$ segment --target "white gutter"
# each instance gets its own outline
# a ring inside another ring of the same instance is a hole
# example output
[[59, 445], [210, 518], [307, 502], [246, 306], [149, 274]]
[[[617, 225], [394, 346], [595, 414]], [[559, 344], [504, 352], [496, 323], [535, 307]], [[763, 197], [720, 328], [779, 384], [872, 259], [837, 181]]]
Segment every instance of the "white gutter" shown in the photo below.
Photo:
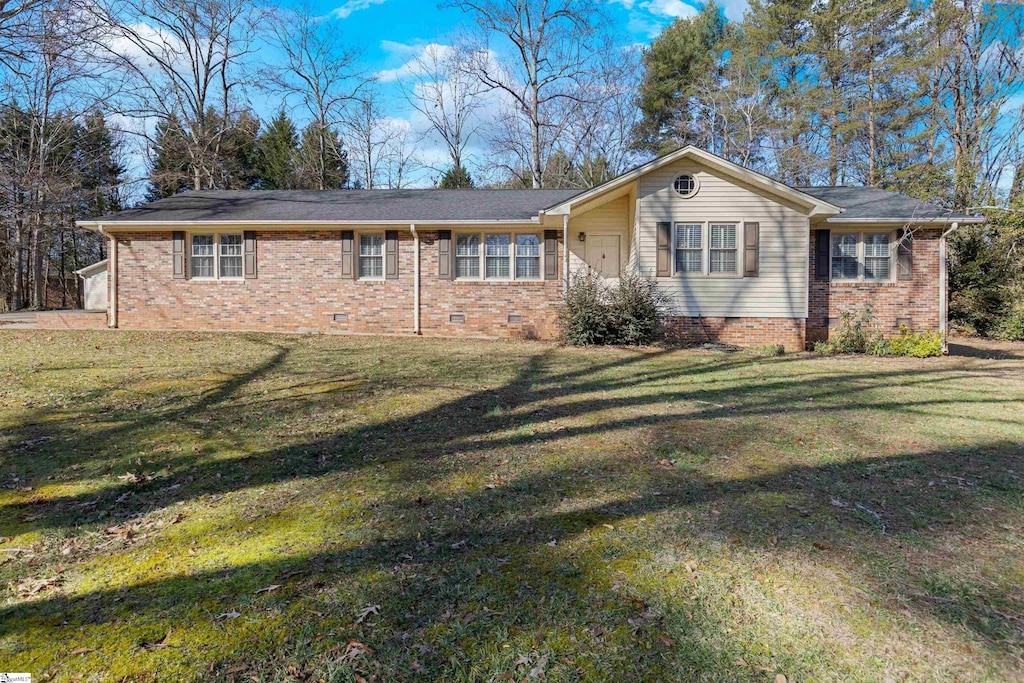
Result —
[[[306, 228], [319, 226], [323, 227], [372, 225], [387, 226], [400, 226], [406, 224], [403, 220], [285, 220], [210, 220], [124, 221], [109, 222], [104, 224], [108, 230], [112, 227], [119, 228], [148, 227], [155, 229], [183, 226], [291, 226]], [[419, 221], [420, 225], [432, 226], [495, 225], [510, 225], [536, 226], [542, 223], [539, 215], [528, 219], [460, 219]], [[76, 221], [75, 226], [83, 228], [99, 227], [101, 225], [94, 221]]]
[[826, 219], [819, 224], [823, 225], [850, 224], [883, 224], [881, 223], [904, 225], [916, 225], [939, 224], [939, 225], [965, 223], [984, 223], [986, 218], [979, 216], [978, 217], [956, 218], [957, 219], [943, 218], [851, 218], [836, 217]]
[[565, 213], [563, 216], [563, 267], [564, 271], [563, 286], [563, 296], [568, 294], [569, 276], [569, 258], [568, 235], [569, 214]]
[[420, 324], [420, 239], [415, 224], [410, 224], [409, 228], [414, 238], [414, 309], [413, 313], [414, 319], [414, 334], [421, 335]]
[[939, 243], [939, 255], [940, 265], [939, 278], [940, 282], [939, 321], [943, 353], [948, 352], [948, 274], [947, 237], [959, 228], [959, 222], [954, 222], [950, 228], [941, 235]]

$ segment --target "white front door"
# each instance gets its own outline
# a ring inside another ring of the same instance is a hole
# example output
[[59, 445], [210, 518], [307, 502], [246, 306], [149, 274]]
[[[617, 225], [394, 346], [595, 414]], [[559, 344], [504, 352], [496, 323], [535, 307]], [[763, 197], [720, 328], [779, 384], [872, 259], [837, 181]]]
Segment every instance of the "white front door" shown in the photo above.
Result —
[[618, 278], [620, 274], [620, 235], [605, 235], [589, 233], [586, 237], [586, 259], [588, 264], [596, 273], [605, 278]]

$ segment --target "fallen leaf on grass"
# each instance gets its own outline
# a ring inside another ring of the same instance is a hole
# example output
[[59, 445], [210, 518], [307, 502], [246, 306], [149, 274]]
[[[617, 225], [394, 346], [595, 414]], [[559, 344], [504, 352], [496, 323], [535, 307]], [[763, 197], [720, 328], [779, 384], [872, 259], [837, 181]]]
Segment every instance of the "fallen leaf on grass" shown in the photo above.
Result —
[[815, 542], [812, 544], [815, 549], [822, 551], [827, 551], [832, 549], [832, 547], [820, 542]]
[[614, 530], [614, 526], [610, 524], [604, 523], [606, 524], [602, 524], [602, 526], [610, 530]]
[[359, 610], [355, 623], [359, 624], [366, 620], [371, 615], [379, 615], [381, 607], [380, 605], [372, 605]]
[[342, 659], [353, 661], [358, 657], [365, 654], [368, 655], [373, 655], [373, 649], [357, 640], [350, 640], [345, 649]]
[[218, 615], [218, 619], [234, 619], [240, 617], [242, 614], [234, 610], [227, 612]]
[[255, 594], [268, 593], [276, 590], [282, 586], [278, 584], [272, 584], [268, 586], [260, 589], [255, 592]]
[[94, 652], [96, 648], [84, 647], [80, 647], [72, 650], [70, 654], [75, 655], [82, 655], [90, 652]]

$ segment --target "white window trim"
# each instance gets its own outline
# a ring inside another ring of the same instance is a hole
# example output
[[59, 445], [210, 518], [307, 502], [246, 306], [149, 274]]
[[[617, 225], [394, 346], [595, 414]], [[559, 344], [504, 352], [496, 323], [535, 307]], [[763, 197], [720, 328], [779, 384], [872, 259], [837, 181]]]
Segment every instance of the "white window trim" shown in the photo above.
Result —
[[[387, 243], [385, 231], [361, 231], [354, 234], [355, 267], [356, 271], [357, 280], [374, 282], [385, 280], [386, 272]], [[361, 257], [361, 237], [365, 235], [379, 235], [381, 238], [381, 276], [364, 276], [360, 274]]]
[[[232, 232], [218, 233], [201, 231], [188, 234], [188, 257], [187, 268], [190, 280], [201, 282], [223, 281], [234, 282], [244, 281], [245, 270], [244, 234], [239, 232]], [[221, 269], [221, 239], [222, 235], [234, 235], [242, 237], [242, 261], [243, 271], [241, 276], [222, 277], [220, 273]], [[193, 267], [193, 239], [197, 236], [213, 236], [213, 253], [214, 273], [213, 277], [198, 277], [192, 275]]]
[[[673, 277], [678, 278], [698, 278], [727, 279], [742, 278], [742, 246], [745, 242], [744, 230], [746, 225], [743, 220], [723, 219], [712, 220], [682, 220], [674, 221], [672, 225], [670, 257]], [[711, 260], [710, 233], [712, 224], [719, 225], [736, 225], [736, 270], [732, 272], [711, 272]], [[679, 225], [701, 225], [701, 270], [697, 272], [686, 272], [676, 270], [676, 258], [677, 230]]]
[[[691, 199], [697, 195], [700, 190], [701, 185], [698, 173], [695, 171], [686, 171], [684, 170], [674, 175], [670, 186], [671, 190], [676, 198], [683, 199]], [[683, 176], [689, 176], [692, 178], [694, 185], [693, 190], [688, 194], [681, 194], [675, 187], [676, 181]]]
[[[896, 231], [883, 229], [868, 229], [864, 230], [830, 230], [829, 245], [829, 281], [839, 283], [890, 283], [896, 281], [898, 264], [895, 257], [898, 248]], [[865, 278], [866, 253], [865, 236], [875, 234], [889, 234], [889, 277], [884, 279], [870, 278]], [[857, 239], [856, 248], [857, 274], [856, 278], [837, 278], [833, 276], [832, 264], [833, 258], [833, 241], [837, 235], [856, 235]]]
[[[531, 231], [524, 232], [502, 231], [459, 231], [453, 233], [452, 247], [454, 260], [458, 237], [476, 235], [479, 239], [478, 257], [479, 261], [479, 277], [459, 277], [455, 275], [455, 270], [453, 262], [453, 280], [460, 282], [479, 282], [477, 281], [535, 283], [544, 281], [545, 258], [544, 237], [542, 233]], [[488, 235], [508, 235], [510, 239], [509, 250], [509, 277], [486, 277], [486, 240]], [[517, 238], [523, 235], [532, 235], [538, 238], [539, 244], [539, 257], [523, 257], [527, 258], [538, 258], [539, 262], [538, 277], [529, 278], [517, 276], [518, 243]]]

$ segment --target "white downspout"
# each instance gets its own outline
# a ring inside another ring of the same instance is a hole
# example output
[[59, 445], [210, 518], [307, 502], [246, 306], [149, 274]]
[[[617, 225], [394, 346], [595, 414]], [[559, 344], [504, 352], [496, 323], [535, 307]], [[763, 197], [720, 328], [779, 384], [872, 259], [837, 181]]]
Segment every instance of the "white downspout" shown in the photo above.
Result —
[[414, 317], [414, 334], [421, 335], [420, 324], [420, 239], [415, 224], [410, 224], [410, 230], [414, 238], [414, 309], [413, 313]]
[[940, 283], [939, 320], [940, 332], [942, 339], [942, 348], [944, 353], [948, 351], [948, 276], [947, 237], [959, 228], [959, 222], [954, 222], [949, 229], [941, 235], [939, 245], [939, 254], [940, 266], [939, 277]]
[[566, 295], [568, 291], [569, 279], [570, 275], [569, 270], [569, 258], [568, 235], [569, 214], [565, 213], [563, 216], [563, 267], [564, 271], [563, 284], [563, 295]]
[[98, 228], [100, 233], [106, 235], [110, 242], [108, 250], [108, 281], [109, 279], [108, 324], [109, 329], [118, 327], [118, 290], [118, 243], [115, 236], [105, 233], [103, 226], [99, 224]]

